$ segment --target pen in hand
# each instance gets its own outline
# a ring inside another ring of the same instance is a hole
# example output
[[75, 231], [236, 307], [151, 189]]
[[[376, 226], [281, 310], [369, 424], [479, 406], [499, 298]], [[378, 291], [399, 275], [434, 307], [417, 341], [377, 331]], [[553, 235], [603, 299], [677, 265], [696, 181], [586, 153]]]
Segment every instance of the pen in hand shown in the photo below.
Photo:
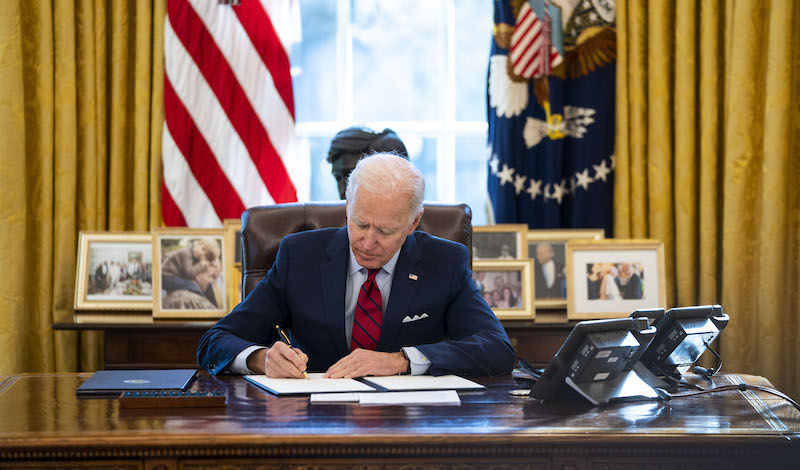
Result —
[[[276, 324], [275, 327], [278, 333], [278, 335], [281, 341], [291, 348], [293, 346], [292, 345], [288, 337], [285, 332], [280, 326], [281, 325]], [[308, 375], [306, 371], [302, 371], [302, 372], [306, 379], [308, 379]]]

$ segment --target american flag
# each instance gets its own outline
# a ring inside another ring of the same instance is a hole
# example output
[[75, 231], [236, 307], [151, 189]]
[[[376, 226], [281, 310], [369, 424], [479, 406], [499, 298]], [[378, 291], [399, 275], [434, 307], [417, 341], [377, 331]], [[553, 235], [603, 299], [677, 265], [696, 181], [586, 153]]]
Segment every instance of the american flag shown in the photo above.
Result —
[[549, 75], [551, 70], [563, 60], [557, 49], [551, 45], [550, 36], [550, 17], [545, 14], [543, 20], [539, 19], [529, 4], [525, 2], [518, 13], [513, 33], [511, 39], [510, 58], [514, 74], [523, 78], [536, 78]]
[[259, 205], [297, 201], [297, 192], [286, 167], [295, 152], [293, 95], [288, 52], [293, 33], [285, 28], [290, 22], [292, 0], [242, 0], [235, 5], [209, 0], [168, 0], [164, 36], [165, 58], [165, 121], [162, 146], [163, 175], [162, 192], [162, 213], [167, 226], [221, 227], [224, 218], [238, 218], [246, 208]]

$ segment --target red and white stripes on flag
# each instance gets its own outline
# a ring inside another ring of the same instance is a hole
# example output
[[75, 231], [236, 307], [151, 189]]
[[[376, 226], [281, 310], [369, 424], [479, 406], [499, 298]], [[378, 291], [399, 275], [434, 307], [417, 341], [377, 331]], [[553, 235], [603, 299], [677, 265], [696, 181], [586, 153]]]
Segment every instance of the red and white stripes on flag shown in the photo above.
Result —
[[545, 19], [539, 19], [526, 0], [522, 6], [517, 16], [515, 27], [511, 40], [510, 59], [512, 66], [513, 74], [523, 78], [536, 78], [549, 75], [551, 70], [563, 60], [557, 49], [551, 44], [550, 33], [550, 17], [545, 13]]
[[289, 0], [243, 0], [236, 6], [221, 4], [215, 0], [168, 0], [164, 36], [165, 58], [165, 121], [162, 146], [163, 175], [162, 192], [162, 213], [167, 226], [220, 227], [224, 218], [238, 218], [247, 207], [296, 201], [297, 193], [285, 165], [293, 156], [295, 146], [293, 97], [289, 60], [289, 38], [279, 33], [289, 21]]

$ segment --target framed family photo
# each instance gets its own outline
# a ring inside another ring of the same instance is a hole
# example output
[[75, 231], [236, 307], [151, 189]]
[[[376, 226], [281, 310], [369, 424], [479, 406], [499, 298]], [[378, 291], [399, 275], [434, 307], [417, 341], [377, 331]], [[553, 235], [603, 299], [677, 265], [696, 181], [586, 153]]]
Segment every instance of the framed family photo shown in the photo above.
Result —
[[528, 255], [534, 262], [535, 305], [537, 309], [550, 309], [567, 308], [567, 286], [565, 245], [568, 241], [580, 239], [599, 240], [604, 238], [604, 229], [539, 229], [537, 230], [528, 230], [527, 235]]
[[472, 255], [474, 260], [503, 259], [516, 259], [523, 260], [528, 257], [526, 237], [528, 226], [525, 224], [495, 224], [497, 225], [477, 226], [473, 227], [473, 248]]
[[571, 320], [602, 319], [627, 317], [636, 309], [666, 307], [666, 286], [663, 241], [649, 239], [611, 240], [572, 240], [566, 244], [567, 278], [569, 288], [567, 318]]
[[522, 260], [478, 260], [473, 262], [473, 279], [481, 294], [499, 319], [524, 319], [529, 320], [535, 317], [532, 276], [532, 262], [529, 258]]
[[231, 309], [240, 303], [242, 299], [242, 258], [241, 235], [241, 219], [226, 219], [223, 221], [225, 233], [225, 245], [227, 249], [226, 264], [230, 274], [227, 289], [227, 293], [229, 309]]
[[153, 303], [152, 264], [152, 238], [150, 232], [80, 232], [79, 239], [74, 305], [75, 311], [92, 310], [151, 310]]
[[225, 229], [216, 229], [157, 228], [153, 231], [154, 284], [153, 318], [185, 319], [190, 318], [220, 318], [229, 312], [227, 290], [230, 273], [226, 261], [226, 257], [229, 250], [225, 242]]

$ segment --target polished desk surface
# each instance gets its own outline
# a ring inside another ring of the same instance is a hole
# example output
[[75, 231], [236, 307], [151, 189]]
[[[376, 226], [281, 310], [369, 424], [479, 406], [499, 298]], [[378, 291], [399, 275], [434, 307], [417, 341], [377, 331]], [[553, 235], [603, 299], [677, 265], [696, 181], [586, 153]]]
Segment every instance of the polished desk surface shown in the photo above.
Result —
[[[225, 408], [182, 408], [120, 409], [117, 399], [77, 398], [74, 390], [92, 374], [28, 374], [0, 377], [0, 459], [91, 458], [164, 455], [177, 456], [261, 456], [334, 455], [360, 457], [389, 453], [397, 455], [433, 454], [525, 457], [571, 451], [649, 455], [671, 448], [686, 455], [742, 457], [766, 452], [800, 461], [800, 414], [786, 402], [766, 393], [730, 391], [690, 398], [677, 398], [668, 403], [648, 401], [594, 407], [583, 401], [544, 402], [531, 398], [509, 396], [508, 391], [518, 387], [510, 376], [475, 379], [489, 387], [484, 391], [460, 391], [462, 406], [361, 406], [357, 404], [309, 404], [308, 396], [276, 397], [235, 376], [214, 377], [202, 372], [190, 389], [224, 389], [229, 397]], [[744, 381], [751, 384], [771, 386], [765, 378], [738, 374], [715, 376], [716, 386]]]

